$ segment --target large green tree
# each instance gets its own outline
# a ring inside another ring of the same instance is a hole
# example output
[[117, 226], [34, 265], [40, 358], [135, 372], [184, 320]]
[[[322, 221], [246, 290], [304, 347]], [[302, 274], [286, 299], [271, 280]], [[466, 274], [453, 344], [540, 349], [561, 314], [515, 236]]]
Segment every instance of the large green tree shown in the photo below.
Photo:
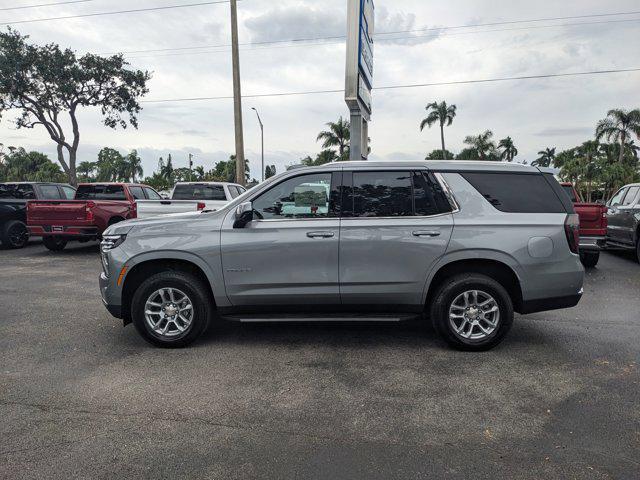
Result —
[[124, 180], [126, 173], [126, 166], [125, 159], [120, 152], [112, 148], [104, 147], [98, 152], [98, 159], [96, 163], [96, 168], [97, 172], [96, 177], [97, 181], [104, 182], [112, 182]]
[[337, 147], [338, 149], [339, 160], [348, 160], [349, 154], [350, 128], [350, 122], [340, 117], [337, 122], [330, 122], [326, 124], [329, 128], [328, 130], [320, 132], [317, 137], [317, 141], [322, 141], [322, 147], [325, 149], [329, 149], [332, 147]]
[[478, 135], [472, 136], [468, 136], [464, 139], [464, 143], [467, 145], [477, 153], [477, 159], [482, 160], [492, 160], [497, 158], [496, 153], [496, 146], [492, 139], [493, 137], [493, 131], [488, 130]]
[[427, 105], [425, 108], [428, 114], [421, 122], [420, 127], [420, 131], [423, 131], [426, 126], [430, 127], [438, 122], [440, 128], [442, 153], [441, 159], [446, 159], [446, 152], [444, 134], [444, 127], [451, 125], [456, 115], [457, 107], [456, 105], [448, 105], [445, 100], [441, 102], [433, 102]]
[[425, 160], [451, 160], [455, 158], [454, 154], [448, 150], [444, 150], [444, 154], [443, 156], [443, 151], [439, 149], [435, 150], [434, 150], [425, 157]]
[[127, 68], [128, 64], [122, 55], [103, 57], [88, 53], [78, 58], [72, 49], [63, 49], [53, 43], [42, 46], [27, 43], [27, 37], [14, 30], [10, 29], [0, 34], [0, 113], [14, 108], [20, 112], [14, 122], [17, 128], [31, 128], [42, 126], [56, 145], [58, 161], [72, 184], [77, 184], [76, 158], [80, 140], [79, 110], [83, 107], [97, 107], [103, 116], [103, 123], [111, 128], [132, 126], [138, 128], [137, 116], [141, 109], [138, 99], [148, 92], [147, 82], [150, 78], [149, 72]]
[[65, 181], [65, 176], [58, 165], [52, 162], [45, 154], [34, 151], [27, 152], [23, 147], [11, 148], [8, 153], [2, 152], [0, 166], [0, 181], [47, 181], [61, 182]]
[[610, 142], [615, 141], [620, 145], [618, 161], [622, 164], [627, 143], [631, 141], [632, 134], [640, 139], [640, 109], [631, 110], [631, 111], [620, 109], [612, 109], [607, 113], [607, 117], [598, 122], [595, 135], [597, 140], [605, 139]]

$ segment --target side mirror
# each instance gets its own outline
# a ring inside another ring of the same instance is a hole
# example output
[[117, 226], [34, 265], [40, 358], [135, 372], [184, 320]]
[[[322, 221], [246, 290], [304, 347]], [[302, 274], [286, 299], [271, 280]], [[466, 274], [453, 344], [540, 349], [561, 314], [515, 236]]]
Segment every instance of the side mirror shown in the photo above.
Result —
[[252, 202], [244, 202], [237, 206], [235, 213], [235, 219], [234, 223], [233, 228], [244, 228], [247, 224], [253, 220], [253, 209]]

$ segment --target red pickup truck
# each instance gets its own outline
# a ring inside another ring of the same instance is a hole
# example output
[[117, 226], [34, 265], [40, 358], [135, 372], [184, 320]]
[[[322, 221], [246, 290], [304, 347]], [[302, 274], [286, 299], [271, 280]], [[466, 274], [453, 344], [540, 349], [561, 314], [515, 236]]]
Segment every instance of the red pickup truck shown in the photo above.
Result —
[[43, 243], [49, 250], [59, 251], [64, 249], [68, 241], [72, 240], [87, 241], [97, 239], [108, 226], [121, 221], [137, 217], [136, 199], [146, 199], [145, 189], [154, 190], [147, 186], [135, 184], [121, 183], [87, 183], [79, 184], [73, 200], [36, 200], [27, 202], [27, 224], [30, 236], [43, 236]]
[[584, 202], [572, 183], [560, 183], [574, 204], [574, 208], [580, 219], [580, 236], [579, 249], [581, 261], [585, 267], [592, 268], [596, 266], [599, 260], [600, 250], [604, 248], [606, 242], [607, 228], [607, 209], [606, 205], [598, 203], [588, 203]]

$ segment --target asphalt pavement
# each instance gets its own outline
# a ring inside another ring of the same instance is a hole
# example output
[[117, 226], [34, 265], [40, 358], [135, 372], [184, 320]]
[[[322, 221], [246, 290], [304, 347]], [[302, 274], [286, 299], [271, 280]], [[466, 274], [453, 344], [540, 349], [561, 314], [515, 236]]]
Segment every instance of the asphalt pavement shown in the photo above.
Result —
[[33, 243], [23, 250], [0, 250], [0, 478], [15, 479], [207, 478], [216, 479], [289, 478], [322, 479], [432, 478], [441, 479], [640, 479], [640, 265], [626, 254], [603, 253], [599, 266], [587, 274], [584, 298], [576, 308], [519, 317], [504, 343], [488, 353], [467, 353], [450, 350], [419, 322], [396, 324], [220, 324], [188, 350], [163, 350], [150, 347], [128, 326], [109, 316], [101, 303], [97, 283], [100, 265], [96, 243], [71, 245], [61, 253], [48, 252], [41, 244]]

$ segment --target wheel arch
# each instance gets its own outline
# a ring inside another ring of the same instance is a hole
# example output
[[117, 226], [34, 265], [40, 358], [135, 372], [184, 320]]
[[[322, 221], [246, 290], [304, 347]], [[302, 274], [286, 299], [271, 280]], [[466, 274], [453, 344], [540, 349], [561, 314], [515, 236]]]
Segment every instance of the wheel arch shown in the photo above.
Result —
[[426, 290], [425, 301], [424, 305], [427, 309], [432, 301], [437, 289], [445, 279], [461, 273], [476, 273], [485, 275], [495, 280], [503, 286], [507, 291], [511, 297], [516, 313], [521, 310], [523, 303], [522, 282], [520, 277], [517, 272], [517, 268], [512, 263], [514, 259], [496, 258], [496, 256], [481, 256], [458, 257], [453, 257], [435, 267], [431, 273]]
[[216, 307], [216, 294], [213, 287], [214, 283], [211, 273], [206, 265], [200, 259], [188, 258], [184, 256], [173, 256], [171, 257], [163, 257], [139, 258], [126, 272], [122, 287], [121, 301], [122, 309], [122, 317], [126, 325], [131, 322], [131, 302], [137, 286], [147, 278], [154, 274], [166, 271], [177, 271], [190, 273], [200, 279], [207, 288], [213, 306]]

